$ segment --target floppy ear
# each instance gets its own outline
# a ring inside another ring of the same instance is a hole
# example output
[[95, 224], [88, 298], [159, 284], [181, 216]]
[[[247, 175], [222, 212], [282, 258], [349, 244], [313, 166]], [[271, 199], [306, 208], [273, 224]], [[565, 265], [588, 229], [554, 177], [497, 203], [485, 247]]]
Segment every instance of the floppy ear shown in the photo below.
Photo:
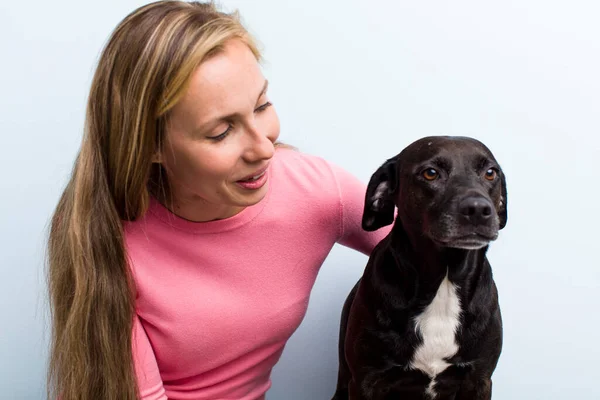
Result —
[[397, 169], [397, 157], [389, 159], [382, 165], [378, 169], [372, 176], [368, 185], [366, 193], [362, 222], [362, 228], [366, 231], [374, 231], [384, 226], [391, 224], [394, 220], [394, 214], [395, 208], [394, 195], [396, 194], [398, 185], [396, 167]]
[[499, 229], [503, 229], [506, 225], [508, 217], [507, 208], [507, 192], [506, 181], [504, 173], [502, 171], [501, 176], [501, 194], [500, 203], [497, 211], [499, 219]]

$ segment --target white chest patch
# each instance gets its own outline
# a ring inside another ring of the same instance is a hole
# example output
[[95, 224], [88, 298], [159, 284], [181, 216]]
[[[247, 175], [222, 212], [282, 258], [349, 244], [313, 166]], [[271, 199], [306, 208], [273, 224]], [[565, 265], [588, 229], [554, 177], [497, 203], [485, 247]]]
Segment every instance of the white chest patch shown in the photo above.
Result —
[[427, 391], [431, 398], [435, 398], [435, 377], [450, 365], [445, 359], [451, 357], [457, 353], [458, 347], [455, 336], [460, 324], [459, 319], [461, 311], [460, 300], [457, 295], [457, 287], [452, 284], [446, 276], [440, 285], [433, 300], [422, 313], [415, 318], [415, 330], [422, 338], [422, 342], [415, 352], [410, 364], [411, 368], [420, 370], [431, 377], [432, 381]]

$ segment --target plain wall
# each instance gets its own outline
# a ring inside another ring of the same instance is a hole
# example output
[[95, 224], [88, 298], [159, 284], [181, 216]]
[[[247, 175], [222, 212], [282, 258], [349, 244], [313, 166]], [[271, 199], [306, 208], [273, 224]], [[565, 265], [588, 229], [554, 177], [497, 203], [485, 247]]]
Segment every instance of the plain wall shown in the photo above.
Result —
[[[221, 2], [226, 9], [239, 9], [247, 26], [264, 46], [265, 74], [270, 82], [270, 95], [282, 121], [281, 140], [340, 164], [366, 183], [379, 164], [419, 137], [439, 134], [476, 136], [492, 149], [507, 174], [509, 222], [488, 253], [499, 290], [504, 323], [504, 349], [494, 377], [494, 399], [600, 399], [598, 358], [600, 264], [598, 260], [600, 124], [600, 5], [594, 1], [543, 1], [532, 0], [436, 2], [397, 1], [233, 0]], [[69, 174], [80, 142], [87, 94], [97, 58], [111, 31], [125, 15], [144, 2], [123, 0], [0, 2], [0, 115], [2, 171], [0, 206], [0, 399], [43, 399], [48, 335], [43, 267], [45, 238], [51, 214]], [[340, 310], [346, 295], [364, 268], [367, 257], [337, 245], [326, 261], [317, 280], [306, 317], [289, 342], [274, 372], [268, 400], [327, 399], [333, 394], [337, 372], [337, 340]]]

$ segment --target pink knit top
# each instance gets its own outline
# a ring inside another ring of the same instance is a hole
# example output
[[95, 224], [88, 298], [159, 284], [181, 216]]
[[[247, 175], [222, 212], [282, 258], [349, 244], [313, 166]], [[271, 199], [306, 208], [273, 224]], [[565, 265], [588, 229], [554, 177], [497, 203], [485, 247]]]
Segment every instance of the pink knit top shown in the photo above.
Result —
[[133, 333], [133, 351], [137, 377], [143, 399], [246, 400], [263, 399], [271, 384], [270, 373], [280, 356], [287, 341], [300, 324], [306, 312], [310, 294], [320, 267], [336, 242], [368, 255], [376, 244], [390, 229], [386, 228], [369, 234], [360, 228], [366, 186], [348, 173], [318, 157], [286, 149], [278, 149], [270, 165], [268, 194], [263, 200], [230, 218], [208, 222], [196, 223], [179, 218], [154, 200], [143, 219], [125, 224], [126, 245], [137, 289], [136, 310]]

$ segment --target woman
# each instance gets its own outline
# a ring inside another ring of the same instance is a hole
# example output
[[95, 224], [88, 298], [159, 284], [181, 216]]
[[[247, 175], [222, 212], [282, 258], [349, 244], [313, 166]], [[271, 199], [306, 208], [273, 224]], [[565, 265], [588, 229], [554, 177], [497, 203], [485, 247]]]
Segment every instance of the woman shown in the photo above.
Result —
[[262, 399], [270, 386], [270, 373], [287, 341], [303, 319], [318, 269], [336, 242], [368, 254], [388, 230], [367, 234], [360, 227], [365, 188], [361, 182], [336, 166], [277, 144], [280, 123], [267, 94], [268, 85], [259, 68], [260, 55], [254, 42], [235, 15], [220, 13], [213, 5], [170, 1], [150, 4], [133, 12], [117, 26], [102, 54], [91, 87], [83, 142], [71, 178], [54, 213], [49, 242], [49, 274], [53, 329], [49, 379], [49, 397], [64, 399]]

